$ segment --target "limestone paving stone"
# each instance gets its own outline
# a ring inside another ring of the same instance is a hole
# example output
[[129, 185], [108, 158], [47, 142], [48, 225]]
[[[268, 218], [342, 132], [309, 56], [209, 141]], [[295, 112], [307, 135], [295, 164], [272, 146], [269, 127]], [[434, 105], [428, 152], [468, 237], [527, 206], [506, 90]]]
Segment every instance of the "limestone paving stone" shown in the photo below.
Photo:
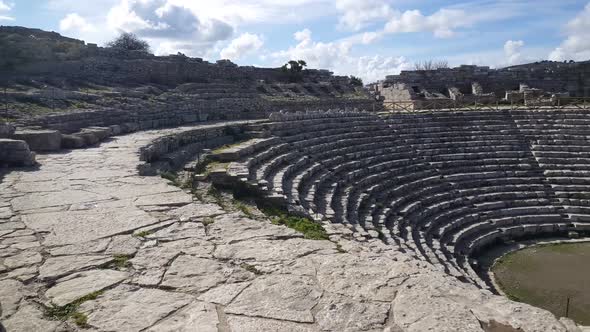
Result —
[[314, 325], [305, 323], [298, 323], [287, 321], [244, 316], [228, 315], [228, 321], [231, 331], [250, 332], [274, 332], [279, 331], [302, 332], [315, 332], [320, 331], [318, 327]]
[[250, 285], [250, 282], [237, 282], [239, 283], [223, 284], [209, 290], [198, 297], [199, 300], [223, 305], [227, 305], [243, 290]]
[[98, 209], [86, 211], [76, 211], [49, 213], [29, 215], [23, 216], [23, 220], [27, 226], [37, 231], [44, 232], [51, 232], [45, 238], [44, 245], [61, 245], [81, 243], [127, 232], [146, 226], [157, 223], [159, 221], [146, 213], [138, 209], [130, 209]]
[[214, 304], [196, 301], [190, 304], [153, 326], [145, 331], [154, 332], [190, 332], [194, 331], [205, 332], [217, 332], [219, 321], [217, 311]]
[[114, 259], [111, 256], [97, 255], [91, 256], [67, 256], [51, 257], [45, 260], [45, 262], [39, 267], [39, 279], [56, 279], [83, 269], [95, 267], [106, 264]]
[[184, 206], [170, 211], [169, 214], [176, 217], [181, 221], [187, 221], [201, 218], [206, 217], [212, 217], [220, 215], [225, 214], [225, 211], [215, 204], [208, 204], [193, 202], [195, 203], [188, 204]]
[[[157, 289], [149, 289], [128, 285], [120, 285], [112, 289], [107, 291], [95, 301], [87, 301], [81, 305], [79, 311], [88, 316], [88, 324], [104, 331], [140, 331], [151, 327], [174, 312], [184, 307], [193, 301], [192, 297], [186, 294], [181, 293], [169, 292]], [[179, 319], [178, 324], [179, 328], [184, 323], [188, 323]], [[203, 316], [196, 315], [196, 319], [203, 319]], [[190, 314], [184, 317], [191, 320]], [[173, 319], [170, 324], [176, 324]], [[163, 329], [167, 326], [161, 326]]]
[[169, 287], [188, 292], [201, 292], [206, 291], [224, 282], [236, 273], [241, 275], [237, 281], [247, 280], [250, 276], [246, 271], [242, 271], [239, 267], [233, 268], [223, 264], [215, 260], [196, 257], [186, 255], [182, 255], [175, 259], [171, 265], [167, 270], [162, 281], [161, 286]]
[[88, 294], [99, 291], [116, 284], [124, 280], [128, 277], [128, 273], [119, 271], [109, 270], [92, 270], [88, 271], [80, 272], [63, 279], [56, 281], [56, 285], [48, 289], [45, 294], [53, 303], [59, 306], [62, 306], [72, 302]]
[[329, 331], [365, 331], [375, 329], [383, 329], [389, 314], [390, 307], [390, 303], [380, 302], [358, 301], [358, 299], [348, 298], [342, 296], [329, 294], [324, 294], [317, 307], [318, 312], [315, 316], [318, 325], [322, 330]]
[[23, 284], [18, 281], [9, 279], [7, 280], [0, 280], [0, 320], [3, 320], [15, 313], [21, 300], [24, 296], [23, 291]]
[[270, 275], [255, 279], [249, 287], [244, 290], [226, 307], [225, 312], [229, 314], [244, 315], [254, 317], [262, 317], [296, 322], [311, 323], [315, 321], [311, 311], [317, 304], [322, 293], [320, 289], [311, 278], [302, 276], [282, 275]]
[[16, 313], [6, 320], [2, 322], [7, 332], [18, 331], [54, 332], [58, 330], [62, 322], [46, 319], [43, 312], [32, 304], [28, 303], [23, 305], [22, 305]]
[[296, 238], [285, 240], [271, 240], [263, 239], [247, 240], [229, 244], [218, 245], [215, 251], [215, 257], [219, 259], [248, 261], [246, 260], [265, 261], [272, 261], [291, 260], [316, 252], [323, 250], [329, 251], [334, 248], [334, 244], [327, 241], [316, 241]]

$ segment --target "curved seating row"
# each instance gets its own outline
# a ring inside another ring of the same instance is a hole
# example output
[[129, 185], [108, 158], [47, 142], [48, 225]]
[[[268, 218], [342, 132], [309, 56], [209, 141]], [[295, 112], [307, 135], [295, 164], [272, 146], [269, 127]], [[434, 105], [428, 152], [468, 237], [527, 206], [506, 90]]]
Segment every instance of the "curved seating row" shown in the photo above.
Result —
[[474, 257], [481, 249], [494, 243], [522, 237], [590, 230], [590, 126], [590, 113], [571, 111], [475, 111], [459, 112], [400, 114], [382, 117], [367, 113], [342, 114], [335, 112], [293, 116], [287, 114], [273, 117], [273, 122], [255, 125], [254, 131], [267, 131], [273, 142], [253, 150], [245, 157], [232, 163], [232, 169], [244, 169], [248, 181], [274, 197], [281, 197], [291, 205], [298, 206], [310, 216], [347, 226], [360, 238], [377, 237], [454, 275], [484, 286], [472, 267]]

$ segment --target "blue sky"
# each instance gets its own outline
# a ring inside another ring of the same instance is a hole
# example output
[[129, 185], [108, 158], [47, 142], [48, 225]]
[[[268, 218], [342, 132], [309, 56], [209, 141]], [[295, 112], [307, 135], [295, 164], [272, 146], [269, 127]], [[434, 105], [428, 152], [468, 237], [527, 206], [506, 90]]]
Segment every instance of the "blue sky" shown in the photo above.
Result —
[[0, 24], [32, 27], [55, 31], [102, 45], [122, 31], [132, 32], [149, 41], [153, 51], [159, 55], [180, 52], [212, 61], [226, 57], [241, 65], [278, 66], [291, 59], [305, 59], [311, 68], [327, 68], [339, 74], [351, 74], [362, 77], [367, 83], [412, 67], [417, 62], [427, 60], [447, 60], [451, 65], [476, 64], [500, 67], [544, 59], [559, 60], [590, 60], [590, 2], [571, 0], [452, 1], [440, 0], [243, 0], [97, 0], [93, 1], [51, 0], [0, 0]]

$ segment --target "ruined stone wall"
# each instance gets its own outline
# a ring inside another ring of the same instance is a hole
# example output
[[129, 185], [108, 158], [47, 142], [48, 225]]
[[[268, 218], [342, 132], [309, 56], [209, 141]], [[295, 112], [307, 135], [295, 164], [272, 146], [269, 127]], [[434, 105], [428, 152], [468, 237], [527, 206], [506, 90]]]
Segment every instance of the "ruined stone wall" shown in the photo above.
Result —
[[329, 99], [305, 102], [289, 101], [269, 101], [259, 98], [228, 98], [224, 99], [210, 100], [186, 107], [171, 105], [164, 108], [146, 109], [109, 109], [45, 115], [31, 119], [23, 120], [20, 126], [35, 126], [58, 130], [63, 133], [71, 133], [76, 132], [83, 128], [95, 126], [107, 127], [113, 125], [132, 123], [137, 124], [140, 130], [164, 127], [171, 127], [200, 121], [217, 120], [259, 119], [267, 117], [270, 113], [282, 110], [293, 112], [298, 111], [343, 108], [350, 109], [354, 108], [371, 111], [375, 105], [369, 99], [351, 100]]
[[480, 84], [484, 92], [493, 92], [498, 96], [503, 96], [507, 90], [518, 90], [520, 83], [524, 83], [533, 88], [537, 88], [550, 92], [569, 92], [571, 96], [590, 96], [590, 61], [585, 62], [571, 63], [544, 62], [500, 69], [489, 69], [488, 67], [466, 66], [451, 69], [447, 68], [430, 71], [402, 71], [400, 75], [394, 75], [386, 77], [386, 83], [405, 83], [409, 84], [416, 83], [431, 91], [446, 92], [449, 87], [456, 87], [463, 93], [471, 91], [472, 83], [476, 82]]

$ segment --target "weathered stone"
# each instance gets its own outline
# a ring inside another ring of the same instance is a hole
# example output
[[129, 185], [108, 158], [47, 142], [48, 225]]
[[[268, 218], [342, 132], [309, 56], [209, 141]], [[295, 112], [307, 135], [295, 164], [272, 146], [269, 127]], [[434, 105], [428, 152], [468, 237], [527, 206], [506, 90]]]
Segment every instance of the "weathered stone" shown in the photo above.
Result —
[[52, 332], [57, 330], [61, 322], [57, 321], [53, 321], [45, 318], [42, 311], [31, 304], [26, 304], [22, 305], [16, 313], [8, 319], [2, 322], [7, 332], [18, 331]]
[[209, 303], [199, 302], [194, 302], [146, 330], [146, 331], [157, 332], [189, 332], [193, 331], [206, 332], [217, 332], [219, 323], [217, 311], [215, 305]]
[[232, 314], [279, 319], [297, 322], [314, 322], [314, 318], [311, 312], [312, 308], [316, 306], [321, 295], [321, 291], [311, 278], [302, 276], [282, 275], [270, 275], [255, 279], [249, 287], [242, 291], [238, 297], [232, 301], [230, 305], [226, 307], [226, 312]]
[[335, 247], [333, 243], [326, 241], [318, 241], [297, 238], [285, 240], [277, 240], [257, 239], [241, 241], [229, 244], [218, 245], [214, 256], [220, 259], [237, 260], [276, 261], [287, 260], [291, 260], [322, 250], [330, 250]]
[[57, 195], [51, 192], [45, 193], [31, 193], [16, 198], [12, 200], [13, 209], [16, 211], [30, 210], [68, 205], [78, 203], [89, 202], [93, 202], [110, 199], [110, 196], [105, 196], [92, 193], [82, 190], [63, 190]]
[[190, 222], [183, 222], [179, 223], [177, 222], [163, 229], [153, 233], [148, 236], [148, 238], [156, 238], [160, 240], [170, 241], [186, 239], [189, 238], [202, 239], [206, 238], [205, 227], [202, 223]]
[[23, 221], [31, 228], [41, 232], [51, 232], [44, 240], [44, 245], [62, 245], [80, 243], [94, 240], [126, 232], [130, 232], [136, 229], [159, 222], [157, 220], [141, 210], [129, 208], [131, 209], [98, 209], [86, 211], [66, 212], [49, 213], [29, 215], [23, 216]]
[[30, 149], [34, 151], [58, 151], [61, 147], [61, 135], [59, 131], [53, 130], [35, 130], [19, 129], [13, 134], [13, 138], [16, 139], [26, 141]]
[[112, 270], [92, 270], [74, 274], [65, 279], [59, 280], [57, 281], [56, 285], [48, 289], [45, 294], [53, 303], [59, 306], [62, 306], [72, 302], [88, 294], [99, 291], [116, 284], [122, 281], [128, 277], [128, 273]]
[[317, 332], [318, 328], [311, 324], [297, 323], [288, 321], [269, 319], [254, 317], [240, 316], [228, 315], [228, 322], [232, 331], [249, 332], [274, 332], [278, 331], [301, 332]]
[[135, 255], [137, 251], [141, 244], [141, 240], [136, 237], [129, 235], [121, 235], [117, 236], [114, 236], [111, 238], [107, 248], [104, 254], [113, 255], [120, 255], [131, 256]]
[[35, 164], [36, 157], [35, 153], [31, 152], [29, 146], [25, 141], [2, 138], [0, 138], [0, 164], [4, 164], [14, 166], [31, 166]]
[[204, 293], [198, 297], [199, 300], [207, 302], [215, 303], [223, 305], [227, 305], [245, 288], [250, 285], [250, 282], [243, 282], [241, 283], [223, 284], [216, 287]]
[[217, 261], [210, 259], [205, 259], [186, 255], [182, 255], [175, 259], [171, 266], [168, 269], [161, 284], [162, 286], [171, 287], [184, 291], [188, 291], [203, 292], [223, 282], [232, 274], [233, 270]]
[[3, 320], [10, 316], [16, 312], [19, 304], [24, 295], [23, 292], [23, 284], [15, 280], [0, 280], [0, 320]]
[[169, 214], [176, 217], [181, 221], [186, 221], [198, 219], [206, 217], [212, 217], [220, 215], [225, 213], [225, 211], [215, 204], [207, 204], [199, 203], [195, 202], [176, 209], [170, 211]]
[[39, 253], [35, 251], [27, 250], [28, 251], [23, 251], [13, 256], [5, 258], [4, 262], [3, 264], [10, 269], [14, 269], [40, 263], [43, 258]]
[[78, 135], [62, 135], [61, 147], [65, 149], [75, 149], [84, 147], [86, 144], [84, 138]]
[[303, 235], [287, 227], [274, 225], [267, 223], [245, 218], [237, 214], [225, 214], [215, 218], [213, 224], [209, 225], [208, 232], [214, 242], [221, 243], [232, 243], [250, 239], [275, 238], [303, 237]]
[[88, 323], [92, 326], [104, 331], [138, 331], [146, 329], [153, 326], [167, 316], [190, 303], [192, 300], [190, 296], [185, 294], [164, 291], [156, 289], [144, 289], [127, 285], [121, 285], [106, 292], [99, 298], [95, 301], [90, 301], [86, 302], [80, 307], [80, 311], [88, 315]]
[[362, 302], [355, 299], [336, 295], [324, 294], [317, 307], [318, 311], [315, 317], [320, 329], [326, 331], [364, 331], [376, 329], [383, 329], [385, 323], [388, 317], [390, 308], [390, 304], [381, 302]]
[[48, 258], [39, 269], [39, 279], [56, 279], [80, 270], [99, 266], [107, 263], [113, 260], [111, 256], [97, 255], [95, 256], [64, 256]]

